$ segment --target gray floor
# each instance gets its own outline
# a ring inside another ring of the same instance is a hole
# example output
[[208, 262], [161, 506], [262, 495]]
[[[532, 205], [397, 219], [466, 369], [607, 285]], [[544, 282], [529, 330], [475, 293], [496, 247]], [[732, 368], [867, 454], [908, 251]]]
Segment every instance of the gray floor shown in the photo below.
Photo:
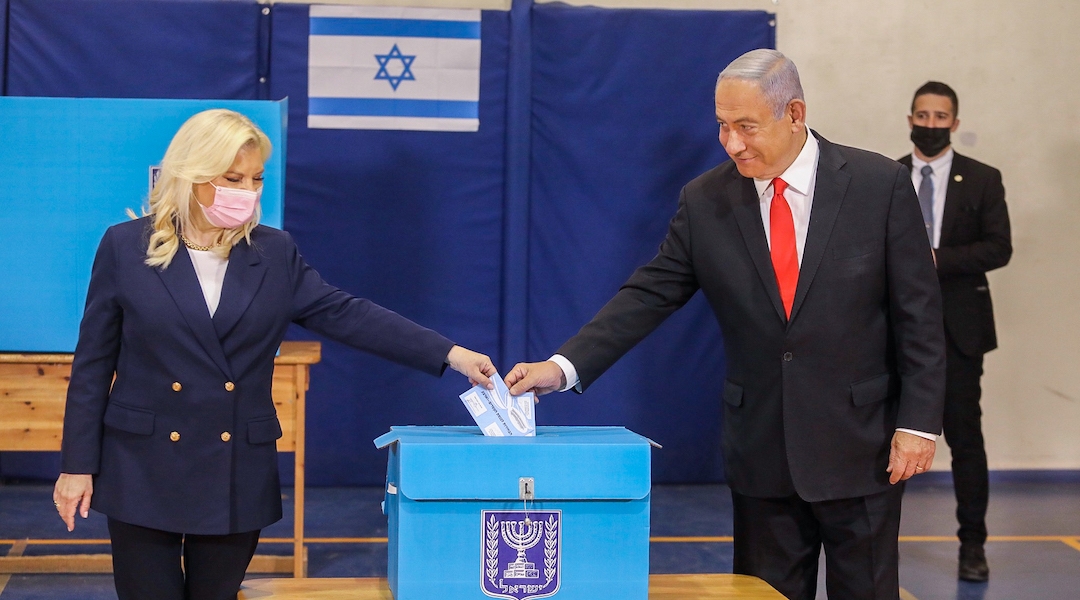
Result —
[[[990, 584], [968, 584], [956, 581], [956, 544], [951, 481], [946, 474], [930, 474], [916, 479], [906, 491], [901, 536], [901, 582], [904, 600], [973, 600], [1066, 599], [1080, 598], [1080, 474], [1055, 472], [1051, 473], [995, 473], [992, 479], [987, 552], [992, 571]], [[696, 486], [656, 486], [652, 500], [652, 535], [679, 538], [731, 536], [730, 496], [723, 485]], [[43, 484], [0, 485], [0, 554], [8, 553], [13, 539], [54, 540], [107, 538], [104, 519], [95, 512], [87, 522], [80, 520], [74, 534], [68, 534], [53, 512], [50, 486]], [[385, 537], [386, 524], [380, 510], [381, 490], [369, 488], [314, 488], [308, 489], [307, 536], [313, 538]], [[0, 600], [115, 599], [109, 575], [14, 575], [4, 584], [0, 574]], [[337, 543], [329, 541], [309, 544], [309, 575], [315, 577], [386, 576], [386, 543]], [[652, 542], [650, 560], [652, 573], [731, 572], [732, 548], [730, 541], [696, 541]], [[108, 552], [108, 546], [29, 545], [25, 554]], [[292, 524], [288, 519], [265, 530], [263, 538], [290, 537]], [[280, 554], [291, 550], [286, 544], [263, 544], [258, 552]]]

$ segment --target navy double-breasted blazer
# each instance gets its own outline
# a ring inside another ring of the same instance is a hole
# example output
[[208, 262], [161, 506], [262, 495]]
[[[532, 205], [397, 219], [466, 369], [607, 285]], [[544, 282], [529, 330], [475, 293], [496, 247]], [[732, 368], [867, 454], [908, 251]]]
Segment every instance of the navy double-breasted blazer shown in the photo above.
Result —
[[765, 498], [797, 494], [807, 502], [866, 496], [890, 489], [886, 468], [895, 428], [940, 433], [944, 398], [945, 353], [940, 291], [909, 170], [883, 156], [830, 143], [816, 134], [820, 150], [811, 215], [790, 319], [786, 318], [770, 256], [754, 181], [741, 175], [729, 160], [688, 183], [683, 189], [677, 211], [656, 257], [638, 269], [597, 315], [557, 351], [575, 364], [583, 389], [701, 289], [720, 323], [727, 361], [722, 400], [724, 457], [729, 486], [742, 495]]
[[187, 250], [181, 247], [166, 270], [145, 265], [151, 222], [145, 218], [109, 227], [102, 239], [95, 259], [69, 385], [62, 446], [62, 472], [95, 475], [92, 507], [120, 521], [162, 530], [198, 534], [220, 534], [256, 530], [282, 518], [275, 442], [282, 434], [270, 393], [275, 354], [289, 324], [293, 322], [347, 345], [440, 376], [453, 342], [369, 301], [355, 297], [328, 284], [303, 260], [289, 233], [261, 226], [252, 231], [251, 244], [241, 241], [231, 252], [218, 308], [211, 318]]

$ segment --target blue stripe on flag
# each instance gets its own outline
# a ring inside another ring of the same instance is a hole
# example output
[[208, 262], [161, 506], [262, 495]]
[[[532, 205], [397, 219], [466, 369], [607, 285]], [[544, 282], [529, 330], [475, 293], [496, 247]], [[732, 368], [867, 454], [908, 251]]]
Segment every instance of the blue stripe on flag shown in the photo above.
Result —
[[467, 39], [480, 39], [480, 21], [452, 21], [401, 19], [357, 18], [310, 17], [310, 35], [369, 36], [450, 38]]
[[360, 98], [317, 98], [309, 98], [309, 115], [358, 116], [425, 117], [454, 118], [478, 118], [478, 101], [468, 101]]

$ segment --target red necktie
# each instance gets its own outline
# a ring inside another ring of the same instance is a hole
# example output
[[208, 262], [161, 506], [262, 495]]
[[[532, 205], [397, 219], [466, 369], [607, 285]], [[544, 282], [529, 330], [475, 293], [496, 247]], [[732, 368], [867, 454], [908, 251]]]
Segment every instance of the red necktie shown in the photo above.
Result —
[[774, 193], [770, 209], [770, 229], [771, 257], [778, 284], [780, 295], [787, 317], [790, 317], [798, 279], [799, 268], [793, 219], [790, 207], [784, 196], [788, 184], [778, 177], [773, 180]]

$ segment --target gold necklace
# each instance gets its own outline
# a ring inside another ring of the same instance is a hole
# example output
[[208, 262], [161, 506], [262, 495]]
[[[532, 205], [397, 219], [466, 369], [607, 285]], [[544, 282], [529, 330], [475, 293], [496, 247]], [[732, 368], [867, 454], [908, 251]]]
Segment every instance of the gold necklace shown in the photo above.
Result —
[[184, 245], [190, 249], [198, 251], [209, 251], [213, 249], [214, 245], [207, 246], [203, 246], [195, 244], [187, 239], [184, 235], [180, 234], [179, 236]]

